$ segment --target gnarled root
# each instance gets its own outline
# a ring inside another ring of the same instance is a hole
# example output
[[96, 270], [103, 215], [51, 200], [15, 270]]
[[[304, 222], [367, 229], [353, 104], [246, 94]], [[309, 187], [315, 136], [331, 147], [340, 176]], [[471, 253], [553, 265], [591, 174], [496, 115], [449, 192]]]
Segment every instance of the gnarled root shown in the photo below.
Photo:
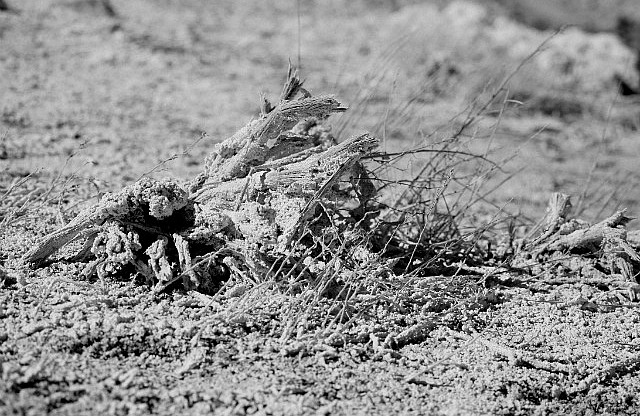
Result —
[[[375, 194], [375, 189], [359, 161], [377, 145], [377, 140], [365, 133], [337, 144], [322, 121], [333, 113], [346, 110], [331, 96], [312, 97], [303, 89], [296, 73], [291, 71], [279, 102], [274, 107], [264, 99], [261, 116], [215, 147], [205, 161], [202, 173], [187, 185], [171, 180], [144, 179], [126, 187], [120, 192], [105, 195], [98, 204], [82, 212], [67, 225], [47, 236], [35, 247], [24, 255], [23, 261], [40, 266], [60, 249], [76, 239], [85, 239], [93, 258], [85, 270], [87, 274], [107, 275], [121, 273], [127, 268], [164, 287], [178, 280], [187, 288], [213, 288], [215, 279], [223, 279], [231, 273], [248, 274], [256, 281], [283, 256], [289, 256], [295, 251], [292, 246], [312, 220], [318, 224], [316, 213], [322, 203], [321, 216], [336, 216], [343, 207], [360, 206]], [[327, 221], [324, 226], [335, 227], [335, 222]], [[302, 98], [294, 99], [302, 91]]]

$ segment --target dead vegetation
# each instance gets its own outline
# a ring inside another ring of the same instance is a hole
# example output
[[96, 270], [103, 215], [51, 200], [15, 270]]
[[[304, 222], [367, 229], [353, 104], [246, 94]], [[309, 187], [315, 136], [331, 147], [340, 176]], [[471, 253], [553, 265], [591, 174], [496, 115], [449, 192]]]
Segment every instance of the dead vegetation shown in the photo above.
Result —
[[[474, 204], [487, 199], [477, 186], [469, 187], [468, 177], [454, 173], [458, 164], [475, 160], [484, 163], [484, 170], [476, 170], [472, 179], [488, 176], [500, 167], [483, 156], [455, 149], [455, 143], [498, 96], [504, 85], [484, 104], [471, 112], [451, 139], [444, 140], [439, 148], [420, 147], [397, 153], [374, 152], [378, 140], [365, 133], [337, 143], [325, 121], [331, 114], [347, 110], [331, 96], [311, 96], [302, 86], [296, 71], [291, 69], [276, 106], [263, 97], [261, 116], [215, 147], [206, 159], [201, 173], [189, 183], [144, 178], [116, 193], [105, 194], [100, 203], [81, 212], [75, 219], [49, 235], [22, 257], [25, 262], [40, 267], [62, 248], [66, 251], [57, 259], [88, 262], [82, 273], [87, 277], [138, 275], [161, 291], [180, 281], [184, 288], [215, 294], [233, 275], [235, 284], [258, 284], [269, 281], [284, 281], [294, 288], [304, 281], [312, 283], [319, 293], [340, 297], [360, 286], [355, 276], [368, 276], [362, 280], [387, 276], [414, 276], [439, 273], [482, 272], [500, 260], [499, 267], [539, 274], [550, 267], [563, 267], [586, 277], [621, 276], [623, 281], [634, 282], [640, 265], [634, 233], [628, 234], [623, 228], [630, 219], [621, 211], [594, 225], [569, 217], [571, 205], [568, 195], [553, 194], [545, 218], [525, 236], [510, 235], [510, 242], [494, 252], [485, 232], [501, 221], [497, 215], [488, 225], [463, 232], [464, 212]], [[388, 172], [406, 167], [406, 159], [427, 152], [427, 159], [412, 177], [395, 178]], [[486, 250], [480, 248], [482, 242], [489, 243]], [[448, 195], [457, 195], [453, 202]]]
[[[632, 219], [625, 215], [625, 210], [619, 210], [607, 218], [594, 224], [590, 224], [585, 221], [571, 217], [571, 203], [569, 195], [554, 193], [550, 199], [546, 215], [535, 228], [529, 232], [529, 237], [518, 241], [514, 256], [510, 263], [512, 268], [522, 270], [538, 276], [545, 270], [562, 274], [569, 273], [589, 279], [601, 280], [603, 284], [616, 279], [637, 286], [637, 278], [640, 267], [640, 256], [637, 251], [638, 243], [635, 231], [628, 232], [624, 226]], [[636, 295], [631, 291], [631, 300], [636, 300]]]
[[[76, 260], [90, 261], [83, 274], [90, 276], [96, 274], [101, 278], [131, 270], [162, 289], [179, 280], [187, 287], [212, 292], [232, 274], [254, 282], [262, 281], [274, 269], [286, 270], [298, 268], [314, 249], [301, 240], [321, 240], [329, 246], [311, 245], [329, 255], [338, 235], [354, 229], [355, 217], [345, 214], [350, 210], [364, 212], [364, 206], [374, 196], [375, 190], [359, 160], [376, 146], [378, 141], [366, 134], [353, 137], [337, 145], [321, 123], [331, 114], [345, 109], [331, 96], [310, 97], [302, 88], [296, 73], [291, 70], [277, 106], [265, 102], [260, 118], [251, 122], [232, 137], [218, 145], [206, 159], [203, 172], [189, 184], [183, 185], [172, 180], [158, 181], [145, 178], [116, 193], [105, 195], [99, 204], [82, 212], [72, 221], [46, 238], [23, 257], [26, 262], [40, 266], [53, 254], [73, 241], [81, 242], [82, 247], [70, 257]], [[305, 265], [306, 269], [316, 267], [317, 258]]]

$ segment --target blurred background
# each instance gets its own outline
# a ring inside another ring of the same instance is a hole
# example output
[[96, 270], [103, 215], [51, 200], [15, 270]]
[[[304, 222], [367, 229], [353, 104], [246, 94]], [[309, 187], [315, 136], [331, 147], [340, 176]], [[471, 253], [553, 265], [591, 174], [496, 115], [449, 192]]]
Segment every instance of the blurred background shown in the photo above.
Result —
[[639, 215], [640, 102], [639, 87], [640, 11], [636, 0], [479, 0], [475, 1], [357, 0], [268, 0], [262, 1], [196, 0], [0, 0], [0, 185], [5, 189], [30, 174], [40, 182], [69, 177], [68, 200], [97, 197], [101, 192], [118, 189], [148, 171], [157, 176], [193, 177], [200, 171], [201, 161], [214, 145], [258, 115], [260, 91], [276, 100], [290, 62], [298, 66], [310, 92], [335, 94], [351, 111], [330, 121], [338, 139], [366, 129], [381, 139], [383, 150], [394, 151], [439, 144], [460, 130], [467, 116], [480, 109], [473, 125], [460, 135], [460, 148], [491, 157], [504, 171], [476, 179], [493, 192], [487, 196], [493, 204], [526, 216], [539, 217], [551, 191], [575, 194], [575, 204], [591, 218], [626, 205], [632, 214]]

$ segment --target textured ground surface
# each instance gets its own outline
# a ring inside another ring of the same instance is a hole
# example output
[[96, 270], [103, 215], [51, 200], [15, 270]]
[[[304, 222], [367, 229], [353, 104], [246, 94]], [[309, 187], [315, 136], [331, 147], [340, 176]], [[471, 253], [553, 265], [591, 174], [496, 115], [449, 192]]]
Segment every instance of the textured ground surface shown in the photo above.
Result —
[[[3, 220], [0, 239], [0, 414], [13, 414], [395, 414], [637, 414], [640, 409], [640, 315], [633, 296], [617, 287], [569, 275], [561, 268], [543, 275], [501, 277], [461, 276], [389, 281], [395, 299], [360, 298], [353, 308], [355, 320], [327, 342], [306, 338], [304, 328], [320, 326], [335, 315], [330, 302], [303, 322], [288, 315], [294, 300], [267, 287], [256, 287], [223, 299], [182, 292], [155, 295], [138, 282], [79, 280], [80, 264], [56, 264], [33, 272], [16, 261], [38, 239], [70, 219], [80, 205], [149, 173], [187, 179], [196, 175], [212, 144], [230, 135], [258, 112], [259, 90], [276, 97], [289, 60], [298, 61], [297, 3], [293, 1], [246, 2], [111, 0], [115, 15], [99, 1], [11, 1], [17, 12], [0, 12], [0, 191]], [[303, 78], [312, 91], [334, 93], [353, 110], [335, 121], [334, 132], [342, 137], [352, 131], [369, 130], [390, 150], [416, 143], [464, 109], [472, 95], [513, 69], [517, 62], [498, 65], [481, 51], [442, 57], [434, 45], [454, 38], [449, 32], [427, 38], [403, 36], [413, 18], [429, 29], [431, 6], [410, 1], [300, 1], [300, 48]], [[493, 111], [478, 125], [477, 140], [468, 142], [471, 150], [490, 148], [515, 176], [494, 194], [492, 201], [522, 215], [522, 222], [541, 217], [549, 193], [557, 190], [586, 197], [580, 207], [588, 218], [608, 216], [616, 205], [628, 206], [630, 215], [640, 216], [637, 161], [640, 154], [638, 98], [619, 96], [615, 88], [592, 95], [573, 96], [527, 77], [514, 79], [513, 91], [524, 104]], [[425, 333], [402, 346], [382, 347], [386, 337], [419, 326]], [[286, 322], [294, 322], [302, 336], [280, 341]], [[472, 57], [493, 73], [479, 75], [467, 69], [475, 64]], [[158, 163], [188, 150], [188, 154], [163, 165]], [[350, 337], [346, 347], [338, 339]]]

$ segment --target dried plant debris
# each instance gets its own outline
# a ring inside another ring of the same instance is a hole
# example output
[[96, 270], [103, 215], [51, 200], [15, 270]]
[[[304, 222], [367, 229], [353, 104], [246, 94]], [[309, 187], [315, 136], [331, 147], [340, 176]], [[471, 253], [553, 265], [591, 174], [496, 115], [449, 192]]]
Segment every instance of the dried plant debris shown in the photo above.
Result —
[[187, 288], [211, 292], [233, 273], [257, 282], [266, 278], [270, 270], [298, 268], [307, 271], [323, 264], [322, 250], [346, 244], [340, 233], [357, 231], [358, 225], [350, 213], [367, 203], [375, 194], [375, 189], [359, 160], [377, 147], [377, 140], [367, 134], [352, 137], [337, 145], [323, 121], [332, 114], [346, 110], [331, 96], [314, 97], [304, 90], [296, 72], [290, 71], [278, 104], [273, 106], [263, 97], [261, 116], [215, 147], [205, 161], [202, 173], [187, 185], [170, 179], [161, 181], [145, 178], [117, 192], [105, 195], [98, 204], [82, 212], [68, 224], [47, 236], [23, 257], [24, 261], [37, 266], [45, 264], [62, 248], [76, 250], [68, 259], [86, 261], [85, 274], [99, 276], [138, 274], [162, 289], [179, 280]]
[[[344, 296], [345, 287], [361, 287], [361, 277], [407, 276], [458, 273], [462, 270], [485, 274], [488, 258], [476, 244], [462, 236], [452, 215], [436, 212], [451, 177], [443, 177], [439, 187], [416, 185], [417, 177], [410, 188], [384, 202], [362, 161], [371, 157], [378, 141], [366, 133], [337, 143], [325, 122], [330, 115], [347, 110], [331, 96], [312, 96], [303, 88], [296, 72], [291, 70], [276, 106], [261, 97], [261, 116], [215, 147], [205, 160], [202, 172], [189, 183], [144, 178], [118, 192], [105, 195], [100, 203], [81, 212], [74, 220], [46, 237], [22, 257], [24, 261], [36, 266], [60, 259], [85, 262], [84, 274], [102, 279], [108, 276], [137, 276], [161, 290], [175, 284], [212, 294], [234, 275], [244, 283], [259, 283], [275, 277], [295, 288], [302, 281], [312, 281], [326, 294]], [[499, 269], [524, 270], [535, 275], [566, 270], [591, 279], [616, 275], [633, 284], [640, 267], [640, 255], [636, 252], [640, 237], [623, 229], [630, 219], [621, 211], [594, 225], [570, 217], [570, 197], [562, 194], [553, 194], [545, 218], [522, 240], [511, 241]], [[387, 188], [400, 182], [385, 181]]]
[[622, 280], [635, 283], [640, 267], [640, 256], [636, 249], [638, 247], [637, 232], [628, 232], [624, 227], [632, 219], [624, 215], [626, 211], [622, 210], [599, 222], [594, 224], [570, 217], [571, 204], [569, 195], [554, 193], [550, 199], [545, 218], [524, 240], [520, 242], [510, 266], [516, 268], [525, 269], [536, 275], [549, 271], [559, 272], [569, 271], [585, 278], [598, 278], [615, 275]]

